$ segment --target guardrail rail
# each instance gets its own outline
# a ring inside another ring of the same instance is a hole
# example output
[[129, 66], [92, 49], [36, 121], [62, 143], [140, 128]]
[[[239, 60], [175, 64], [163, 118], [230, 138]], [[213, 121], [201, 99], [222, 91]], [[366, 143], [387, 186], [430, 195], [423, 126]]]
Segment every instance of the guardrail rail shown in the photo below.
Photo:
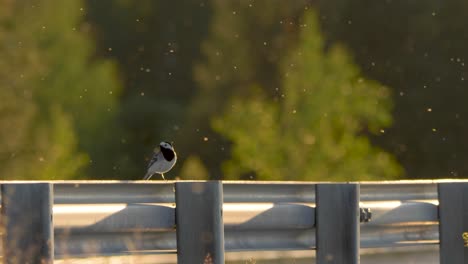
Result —
[[406, 247], [418, 245], [438, 245], [440, 250], [440, 264], [457, 264], [468, 263], [468, 181], [458, 180], [439, 180], [435, 181], [411, 181], [332, 183], [293, 182], [169, 181], [164, 182], [78, 181], [24, 182], [1, 181], [2, 257], [4, 263], [52, 263], [56, 260], [72, 257], [177, 254], [177, 263], [224, 263], [225, 252], [256, 251], [272, 250], [277, 251], [315, 250], [317, 263], [360, 263], [360, 248], [383, 248]]

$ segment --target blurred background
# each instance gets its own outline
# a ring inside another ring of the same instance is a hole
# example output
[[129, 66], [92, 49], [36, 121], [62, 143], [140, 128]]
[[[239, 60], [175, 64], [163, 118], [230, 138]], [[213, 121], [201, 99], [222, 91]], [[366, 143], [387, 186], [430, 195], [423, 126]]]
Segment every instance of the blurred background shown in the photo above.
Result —
[[465, 63], [468, 56], [468, 2], [459, 0], [435, 1], [339, 1], [271, 1], [180, 1], [120, 0], [104, 1], [0, 0], [0, 179], [105, 179], [134, 180], [142, 178], [154, 148], [162, 140], [173, 141], [179, 158], [177, 166], [165, 176], [170, 179], [319, 180], [377, 180], [411, 178], [460, 178], [468, 175], [468, 105], [468, 72]]

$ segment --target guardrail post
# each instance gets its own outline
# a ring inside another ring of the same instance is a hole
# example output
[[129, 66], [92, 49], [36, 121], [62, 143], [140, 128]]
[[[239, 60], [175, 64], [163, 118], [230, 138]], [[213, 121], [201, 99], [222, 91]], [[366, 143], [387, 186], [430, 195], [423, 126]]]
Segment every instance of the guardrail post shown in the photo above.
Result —
[[3, 240], [3, 263], [8, 264], [37, 263], [53, 263], [54, 254], [53, 249], [53, 231], [52, 216], [53, 194], [53, 186], [48, 183], [14, 183], [10, 184], [2, 184], [1, 189], [2, 201], [1, 216], [4, 233]]
[[316, 214], [316, 225], [317, 263], [324, 264], [355, 264], [359, 263], [359, 201], [359, 184], [316, 184], [316, 201], [317, 205]]
[[460, 264], [468, 263], [468, 183], [458, 183], [438, 183], [439, 207], [439, 227], [440, 249], [440, 264]]
[[222, 213], [223, 195], [221, 181], [209, 181], [207, 182], [176, 182], [176, 215], [177, 247], [177, 256], [179, 264], [203, 263], [216, 264], [224, 264], [224, 233]]

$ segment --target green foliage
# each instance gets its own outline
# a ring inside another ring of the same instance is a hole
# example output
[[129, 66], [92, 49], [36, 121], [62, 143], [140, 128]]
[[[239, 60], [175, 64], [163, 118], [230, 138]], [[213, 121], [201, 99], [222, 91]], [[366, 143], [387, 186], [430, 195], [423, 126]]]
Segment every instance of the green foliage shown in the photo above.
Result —
[[241, 98], [234, 99], [223, 116], [212, 122], [215, 129], [233, 141], [232, 159], [224, 165], [226, 174], [229, 178], [234, 178], [254, 172], [258, 179], [269, 180], [371, 180], [395, 178], [400, 172], [400, 168], [390, 155], [372, 146], [366, 136], [367, 132], [378, 133], [391, 123], [389, 89], [376, 82], [364, 79], [345, 51], [341, 47], [335, 46], [324, 52], [323, 41], [319, 32], [315, 13], [306, 13], [298, 46], [283, 64], [283, 88], [281, 97], [277, 102], [261, 94], [254, 96], [249, 100]]
[[51, 109], [49, 120], [45, 123], [40, 123], [33, 131], [31, 142], [36, 145], [31, 158], [37, 158], [37, 161], [24, 163], [24, 161], [16, 160], [24, 164], [18, 164], [17, 167], [24, 166], [23, 173], [18, 174], [23, 178], [28, 179], [71, 179], [76, 178], [79, 172], [88, 164], [89, 160], [88, 155], [81, 153], [77, 150], [77, 138], [71, 123], [71, 118], [57, 106]]
[[209, 180], [209, 174], [199, 157], [195, 156], [191, 156], [186, 159], [186, 160], [183, 165], [180, 172], [180, 178], [186, 180]]
[[113, 64], [105, 61], [92, 61], [92, 43], [87, 35], [86, 25], [80, 24], [84, 14], [84, 7], [81, 1], [71, 1], [57, 2], [49, 0], [15, 2], [7, 1], [0, 1], [0, 5], [5, 8], [0, 13], [0, 57], [6, 58], [0, 62], [0, 96], [2, 103], [0, 110], [0, 124], [2, 131], [0, 165], [0, 172], [3, 178], [16, 179], [66, 179], [83, 177], [85, 168], [91, 161], [98, 164], [105, 159], [106, 142], [113, 137], [106, 132], [111, 126], [116, 109], [116, 99], [120, 90], [114, 74]]
[[[180, 160], [168, 176], [189, 179], [224, 179], [221, 163], [230, 178], [291, 179], [387, 179], [403, 173], [391, 156], [377, 147], [381, 147], [396, 157], [405, 169], [405, 178], [463, 177], [467, 175], [468, 141], [464, 140], [468, 131], [466, 97], [468, 28], [465, 24], [468, 6], [464, 1], [426, 2], [313, 1], [301, 0], [286, 3], [281, 0], [225, 1], [80, 0], [58, 1], [46, 0], [0, 1], [0, 179], [70, 179], [85, 178], [140, 179], [154, 146], [161, 140], [174, 141]], [[310, 9], [319, 10], [316, 21], [312, 18], [301, 20]], [[317, 32], [319, 25], [325, 39]]]
[[405, 169], [405, 176], [411, 178], [467, 177], [468, 173], [468, 143], [465, 139], [468, 131], [466, 99], [468, 95], [467, 85], [468, 75], [466, 64], [468, 56], [468, 30], [465, 19], [468, 15], [468, 2], [460, 0], [448, 1], [409, 1], [371, 2], [363, 0], [349, 1], [319, 1], [318, 6], [321, 12], [321, 24], [327, 35], [327, 41], [344, 43], [351, 51], [366, 76], [380, 81], [393, 88], [394, 120], [393, 124], [382, 137], [376, 138], [374, 142], [393, 153]]

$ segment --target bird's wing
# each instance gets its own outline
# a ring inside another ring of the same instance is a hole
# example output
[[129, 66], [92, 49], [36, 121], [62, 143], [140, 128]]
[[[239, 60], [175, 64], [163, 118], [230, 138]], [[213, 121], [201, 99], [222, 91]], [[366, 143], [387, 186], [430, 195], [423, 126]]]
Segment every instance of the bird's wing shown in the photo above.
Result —
[[158, 156], [159, 156], [158, 154], [160, 153], [155, 153], [149, 163], [147, 167], [148, 170], [156, 161], [158, 161]]
[[143, 178], [143, 180], [149, 180], [152, 176], [155, 173], [151, 171], [150, 170], [151, 166], [156, 162], [158, 161], [159, 153], [155, 153], [149, 163], [147, 167], [148, 171], [147, 172]]

